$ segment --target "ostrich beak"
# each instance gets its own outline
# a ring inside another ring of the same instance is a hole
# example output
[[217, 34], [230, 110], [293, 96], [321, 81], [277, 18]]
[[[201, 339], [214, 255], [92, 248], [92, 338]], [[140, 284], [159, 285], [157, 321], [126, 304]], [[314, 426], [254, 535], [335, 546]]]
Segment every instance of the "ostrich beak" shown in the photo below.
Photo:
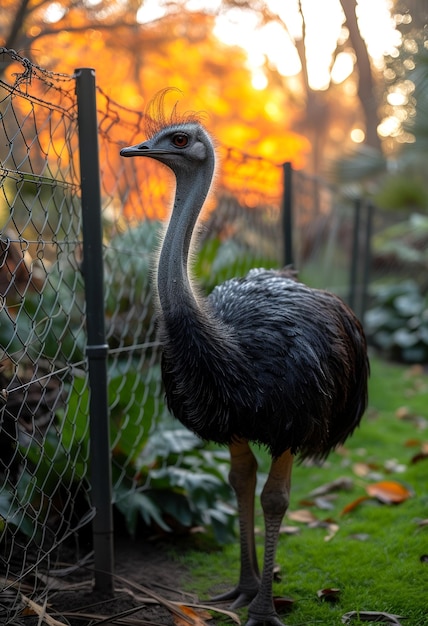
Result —
[[155, 148], [151, 148], [151, 142], [149, 139], [148, 141], [132, 146], [124, 148], [120, 150], [120, 155], [124, 157], [144, 156], [153, 157], [151, 158], [162, 160], [161, 157], [167, 155], [172, 154], [170, 150]]
[[132, 146], [126, 147], [120, 150], [120, 156], [128, 157], [137, 156], [146, 156], [144, 155], [150, 156], [153, 152], [153, 150], [150, 150], [150, 146], [146, 143], [142, 143]]

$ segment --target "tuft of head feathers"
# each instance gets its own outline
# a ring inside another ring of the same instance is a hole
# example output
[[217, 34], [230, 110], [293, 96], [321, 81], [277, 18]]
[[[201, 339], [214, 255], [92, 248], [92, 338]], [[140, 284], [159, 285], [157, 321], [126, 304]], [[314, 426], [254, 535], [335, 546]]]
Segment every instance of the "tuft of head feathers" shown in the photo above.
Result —
[[147, 138], [151, 138], [164, 128], [171, 125], [177, 125], [189, 123], [197, 123], [201, 124], [205, 116], [203, 112], [188, 111], [182, 114], [178, 113], [178, 101], [176, 101], [169, 114], [167, 108], [165, 104], [165, 97], [172, 92], [182, 93], [178, 88], [168, 87], [158, 92], [148, 104], [145, 113], [145, 130]]

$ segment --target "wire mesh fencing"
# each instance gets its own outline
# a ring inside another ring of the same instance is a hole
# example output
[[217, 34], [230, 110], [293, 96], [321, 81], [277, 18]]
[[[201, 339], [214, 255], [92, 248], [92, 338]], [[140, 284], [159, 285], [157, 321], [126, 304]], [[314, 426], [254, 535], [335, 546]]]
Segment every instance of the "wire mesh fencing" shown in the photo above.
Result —
[[[76, 96], [76, 77], [47, 72], [11, 51], [2, 50], [0, 56], [2, 74], [0, 82], [0, 460], [0, 618], [6, 623], [23, 610], [24, 595], [44, 597], [47, 572], [59, 574], [58, 562], [91, 564], [93, 543], [91, 525], [98, 514], [94, 502], [94, 460], [91, 456], [91, 398], [88, 344], [88, 301], [84, 294], [90, 268], [83, 254], [88, 233], [83, 240], [81, 154], [94, 147], [92, 138], [79, 135], [79, 108]], [[144, 115], [113, 102], [99, 87], [97, 91], [97, 129], [99, 160], [104, 294], [99, 306], [105, 326], [108, 408], [108, 455], [111, 459], [111, 499], [130, 534], [136, 534], [141, 523], [164, 532], [206, 524], [222, 539], [234, 523], [226, 480], [228, 468], [225, 450], [207, 449], [170, 417], [164, 402], [160, 372], [160, 345], [156, 329], [156, 305], [151, 287], [157, 250], [172, 191], [171, 173], [151, 160], [120, 159], [120, 148], [137, 143], [145, 137]], [[278, 267], [284, 263], [288, 233], [284, 213], [284, 167], [220, 145], [220, 163], [216, 183], [198, 226], [194, 274], [206, 293], [228, 277], [243, 275], [253, 266]], [[348, 295], [353, 256], [367, 258], [367, 239], [355, 241], [356, 207], [339, 201], [336, 190], [299, 172], [293, 172], [292, 215], [294, 260], [304, 279], [314, 286], [331, 288], [341, 295]]]
[[81, 270], [81, 216], [79, 195], [80, 183], [76, 170], [77, 140], [75, 86], [73, 77], [52, 74], [34, 66], [14, 53], [4, 51], [1, 55], [4, 77], [0, 85], [1, 236], [0, 241], [0, 385], [2, 389], [0, 412], [0, 512], [1, 578], [0, 613], [3, 620], [14, 614], [16, 597], [12, 591], [23, 577], [36, 588], [40, 564], [49, 569], [58, 546], [77, 534], [93, 515], [86, 475], [89, 462], [87, 441], [87, 380], [84, 354], [85, 340], [85, 308]]

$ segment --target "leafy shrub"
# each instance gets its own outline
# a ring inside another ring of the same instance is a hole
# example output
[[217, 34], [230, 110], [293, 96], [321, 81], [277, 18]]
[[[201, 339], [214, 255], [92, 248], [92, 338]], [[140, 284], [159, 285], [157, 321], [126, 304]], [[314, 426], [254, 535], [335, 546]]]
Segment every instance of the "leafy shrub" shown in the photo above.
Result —
[[375, 204], [381, 208], [395, 210], [412, 210], [417, 209], [422, 210], [426, 210], [428, 203], [428, 194], [425, 181], [410, 172], [397, 175], [396, 173], [384, 180], [382, 186], [374, 197]]
[[369, 342], [391, 358], [409, 363], [423, 363], [428, 362], [428, 298], [422, 295], [418, 286], [414, 281], [406, 281], [399, 284], [380, 288], [377, 293], [375, 306], [366, 313], [365, 324]]
[[[202, 442], [169, 414], [163, 401], [159, 396], [160, 380], [160, 366], [153, 366], [142, 376], [131, 363], [127, 372], [114, 376], [109, 383], [109, 404], [111, 408], [111, 440], [113, 455], [113, 497], [116, 508], [123, 516], [130, 535], [135, 535], [138, 521], [166, 532], [179, 532], [187, 531], [196, 526], [210, 527], [217, 541], [224, 542], [232, 539], [235, 513], [230, 504], [232, 495], [227, 480], [228, 467], [228, 451], [206, 449]], [[144, 410], [141, 416], [141, 405]]]
[[[145, 384], [133, 369], [112, 379], [109, 386], [109, 399], [111, 407], [111, 429], [113, 489], [113, 502], [123, 517], [130, 535], [135, 535], [139, 519], [149, 527], [166, 532], [187, 532], [195, 526], [211, 527], [215, 540], [225, 542], [233, 537], [235, 513], [231, 506], [231, 490], [227, 483], [228, 451], [206, 449], [198, 438], [185, 429], [168, 414], [162, 402], [155, 401], [153, 391], [157, 385], [156, 379], [160, 376], [159, 368], [154, 367], [146, 376], [152, 389], [145, 389]], [[0, 532], [5, 526], [15, 527], [39, 543], [46, 543], [67, 533], [81, 524], [81, 519], [89, 521], [91, 506], [86, 496], [89, 459], [89, 393], [86, 379], [76, 377], [69, 391], [67, 402], [56, 414], [56, 427], [49, 430], [44, 438], [42, 451], [39, 442], [32, 438], [19, 445], [21, 454], [26, 460], [20, 470], [14, 490], [3, 490], [0, 494]], [[146, 398], [142, 423], [139, 402], [142, 397]]]

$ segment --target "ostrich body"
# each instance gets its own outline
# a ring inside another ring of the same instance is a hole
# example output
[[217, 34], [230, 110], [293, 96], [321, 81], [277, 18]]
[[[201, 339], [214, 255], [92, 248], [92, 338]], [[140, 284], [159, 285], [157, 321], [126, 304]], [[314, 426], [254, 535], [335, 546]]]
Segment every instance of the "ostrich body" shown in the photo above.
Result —
[[[162, 371], [168, 405], [175, 417], [203, 439], [229, 445], [231, 457], [230, 482], [237, 495], [241, 552], [239, 581], [236, 587], [215, 600], [231, 600], [233, 609], [249, 604], [249, 626], [264, 623], [281, 626], [272, 598], [272, 578], [279, 528], [289, 502], [291, 472], [294, 456], [323, 458], [356, 428], [366, 407], [368, 368], [365, 338], [361, 325], [348, 307], [337, 297], [327, 292], [309, 288], [290, 277], [286, 271], [257, 269], [217, 286], [206, 299], [198, 295], [189, 276], [189, 251], [195, 224], [210, 187], [215, 167], [215, 153], [209, 135], [198, 121], [190, 120], [160, 126], [146, 142], [122, 149], [121, 156], [148, 156], [172, 168], [176, 178], [175, 201], [160, 252], [157, 275], [160, 332], [163, 348]], [[261, 495], [265, 526], [264, 564], [260, 576], [256, 555], [254, 535], [254, 506], [257, 464], [248, 442], [265, 445], [273, 456], [270, 471]]]

